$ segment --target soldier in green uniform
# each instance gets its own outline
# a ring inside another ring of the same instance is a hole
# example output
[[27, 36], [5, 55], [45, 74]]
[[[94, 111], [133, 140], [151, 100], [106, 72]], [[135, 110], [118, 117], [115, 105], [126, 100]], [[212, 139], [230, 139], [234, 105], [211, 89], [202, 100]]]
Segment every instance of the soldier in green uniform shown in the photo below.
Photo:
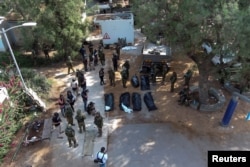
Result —
[[97, 112], [94, 118], [94, 124], [97, 126], [98, 130], [98, 137], [101, 137], [102, 135], [103, 120], [103, 118], [100, 114], [100, 112]]
[[85, 115], [82, 114], [80, 109], [77, 110], [77, 115], [75, 117], [76, 121], [77, 120], [79, 128], [79, 133], [82, 133], [84, 131], [85, 132], [86, 131], [85, 122], [84, 120], [86, 119]]
[[177, 74], [174, 70], [170, 78], [171, 86], [170, 92], [174, 92], [174, 85], [177, 80]]
[[104, 50], [100, 50], [98, 51], [99, 57], [99, 61], [100, 59], [101, 65], [103, 65], [104, 67], [105, 63], [105, 55], [103, 51]]
[[74, 148], [78, 146], [77, 141], [76, 143], [75, 132], [73, 128], [72, 128], [70, 124], [68, 124], [65, 130], [65, 135], [67, 136], [69, 144], [69, 147], [72, 147], [72, 141], [74, 144]]
[[157, 74], [159, 71], [159, 69], [158, 69], [156, 64], [153, 64], [151, 68], [151, 71], [152, 83], [156, 83], [156, 78]]
[[115, 86], [115, 73], [113, 69], [111, 68], [109, 68], [108, 72], [110, 84], [110, 86]]
[[126, 69], [127, 75], [129, 79], [129, 73], [130, 65], [128, 60], [126, 60], [124, 64], [122, 66], [123, 69]]
[[121, 74], [123, 87], [126, 88], [126, 84], [128, 79], [127, 70], [125, 68], [119, 73]]
[[189, 85], [190, 80], [192, 77], [193, 73], [190, 69], [185, 73], [184, 77], [185, 81], [184, 85], [190, 86]]
[[165, 82], [166, 76], [169, 71], [169, 68], [167, 64], [163, 64], [162, 67], [162, 84], [166, 83]]
[[69, 125], [70, 123], [73, 127], [75, 124], [73, 122], [73, 111], [70, 105], [68, 104], [70, 103], [66, 103], [65, 110], [65, 116]]
[[74, 73], [75, 71], [73, 67], [73, 63], [70, 56], [69, 55], [66, 63], [66, 64], [68, 68], [68, 74], [70, 74], [70, 70], [72, 70]]

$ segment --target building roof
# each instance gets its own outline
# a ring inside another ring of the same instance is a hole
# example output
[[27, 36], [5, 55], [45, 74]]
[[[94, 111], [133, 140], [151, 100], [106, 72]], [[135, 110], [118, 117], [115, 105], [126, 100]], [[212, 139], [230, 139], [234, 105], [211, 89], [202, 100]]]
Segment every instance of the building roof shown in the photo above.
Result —
[[97, 21], [99, 21], [104, 20], [102, 21], [109, 20], [129, 20], [133, 19], [133, 17], [132, 13], [112, 13], [110, 14], [104, 14], [96, 15], [95, 20]]

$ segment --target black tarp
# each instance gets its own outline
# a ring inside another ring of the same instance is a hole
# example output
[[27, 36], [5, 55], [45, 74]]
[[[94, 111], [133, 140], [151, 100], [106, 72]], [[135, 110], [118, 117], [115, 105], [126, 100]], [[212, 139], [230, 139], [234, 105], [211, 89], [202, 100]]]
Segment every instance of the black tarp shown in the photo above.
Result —
[[124, 92], [126, 93], [122, 93], [120, 96], [120, 103], [119, 104], [120, 110], [123, 110], [122, 105], [120, 104], [122, 104], [129, 108], [130, 106], [130, 93], [128, 92]]
[[147, 75], [141, 75], [141, 90], [150, 90], [150, 83], [149, 76]]
[[149, 111], [157, 110], [157, 107], [155, 105], [154, 100], [151, 94], [151, 92], [148, 92], [144, 94], [144, 101]]
[[133, 92], [132, 95], [132, 101], [133, 107], [133, 111], [141, 111], [141, 107], [142, 109], [141, 105], [142, 107], [141, 100], [141, 95], [139, 93]]
[[[113, 111], [114, 107], [114, 97], [113, 93], [106, 93], [108, 94], [104, 94], [105, 107], [105, 111]], [[106, 109], [109, 107], [111, 109]]]
[[140, 85], [138, 76], [134, 75], [133, 77], [132, 75], [131, 82], [132, 86], [135, 88], [139, 87]]

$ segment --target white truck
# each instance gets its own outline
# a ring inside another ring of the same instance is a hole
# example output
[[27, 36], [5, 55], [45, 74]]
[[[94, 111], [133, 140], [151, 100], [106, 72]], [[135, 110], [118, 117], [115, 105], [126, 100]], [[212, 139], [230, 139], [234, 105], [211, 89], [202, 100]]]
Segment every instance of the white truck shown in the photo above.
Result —
[[96, 15], [94, 19], [94, 23], [99, 26], [101, 31], [100, 31], [104, 45], [111, 45], [116, 43], [120, 40], [126, 41], [126, 44], [134, 44], [134, 21], [133, 14], [131, 13], [112, 13], [108, 14], [102, 14]]

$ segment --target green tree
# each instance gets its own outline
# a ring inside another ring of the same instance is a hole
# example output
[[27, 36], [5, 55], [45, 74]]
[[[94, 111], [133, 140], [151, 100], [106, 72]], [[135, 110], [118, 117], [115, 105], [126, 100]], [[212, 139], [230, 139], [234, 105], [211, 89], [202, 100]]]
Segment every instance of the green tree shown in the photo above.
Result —
[[81, 14], [83, 11], [83, 4], [82, 0], [70, 0], [72, 1], [64, 0], [48, 0], [45, 7], [41, 12], [38, 22], [36, 37], [40, 44], [44, 44], [42, 43], [53, 45], [58, 52], [59, 55], [63, 56], [66, 61], [66, 56], [74, 56], [79, 47], [79, 43], [86, 34], [87, 26], [81, 22]]
[[37, 51], [42, 50], [44, 44], [51, 46], [56, 49], [60, 58], [62, 56], [66, 59], [67, 56], [74, 56], [78, 50], [80, 43], [83, 38], [87, 36], [88, 29], [89, 23], [81, 21], [81, 15], [84, 10], [84, 5], [82, 0], [43, 0], [45, 1], [37, 0], [7, 0], [0, 5], [2, 15], [6, 15], [6, 11], [7, 12], [11, 11], [21, 17], [23, 21], [33, 21], [37, 22], [37, 26], [31, 34], [33, 38], [28, 38], [29, 35], [26, 35], [27, 43], [26, 49], [31, 47]]
[[[162, 33], [170, 46], [173, 47], [177, 46], [182, 48], [186, 53], [186, 55], [192, 59], [196, 64], [199, 71], [199, 99], [201, 103], [206, 104], [208, 101], [208, 94], [209, 84], [208, 79], [212, 71], [211, 58], [217, 53], [224, 51], [222, 48], [230, 48], [231, 51], [237, 51], [239, 50], [237, 38], [240, 31], [239, 23], [241, 20], [237, 19], [242, 16], [242, 13], [239, 4], [244, 1], [226, 0], [213, 0], [209, 1], [205, 0], [191, 0], [187, 1], [183, 0], [174, 1], [156, 0], [158, 1], [148, 0], [139, 0], [133, 2], [133, 10], [136, 16], [136, 22], [140, 27], [144, 26], [144, 32], [149, 38], [154, 39], [158, 33]], [[204, 45], [213, 47], [211, 52], [210, 52], [202, 47]], [[240, 40], [246, 40], [246, 37], [245, 37]], [[247, 48], [239, 48], [243, 50]]]

